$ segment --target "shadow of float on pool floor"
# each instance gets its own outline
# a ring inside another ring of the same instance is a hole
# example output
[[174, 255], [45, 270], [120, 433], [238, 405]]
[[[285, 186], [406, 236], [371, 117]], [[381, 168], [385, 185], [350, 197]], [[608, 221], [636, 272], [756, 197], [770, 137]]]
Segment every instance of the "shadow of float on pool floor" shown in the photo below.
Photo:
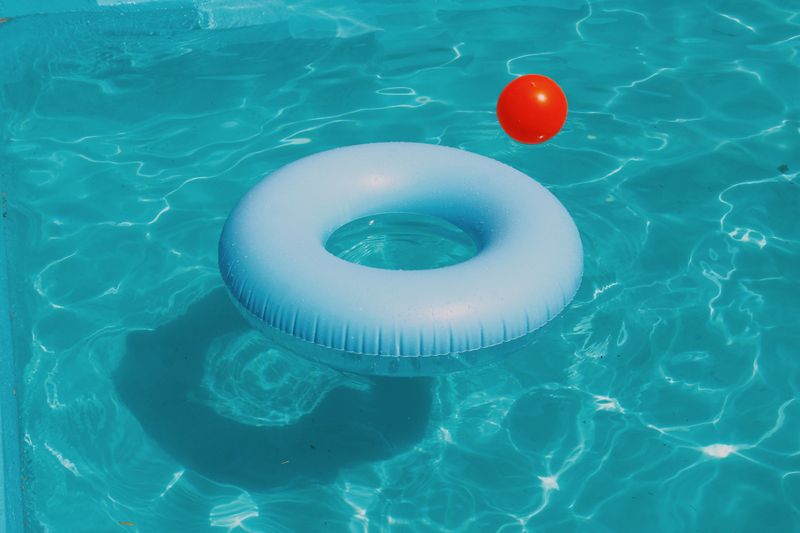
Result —
[[218, 289], [192, 305], [184, 315], [154, 330], [135, 332], [128, 336], [126, 353], [115, 372], [114, 381], [121, 398], [150, 436], [181, 464], [213, 480], [255, 490], [304, 481], [330, 483], [341, 468], [359, 462], [387, 459], [409, 448], [423, 437], [431, 408], [431, 380], [427, 378], [402, 379], [374, 378], [368, 390], [339, 387], [329, 392], [313, 411], [290, 425], [262, 427], [247, 425], [221, 416], [208, 406], [191, 398], [198, 397], [207, 347], [220, 336], [248, 332], [249, 326], [234, 307], [223, 289]]

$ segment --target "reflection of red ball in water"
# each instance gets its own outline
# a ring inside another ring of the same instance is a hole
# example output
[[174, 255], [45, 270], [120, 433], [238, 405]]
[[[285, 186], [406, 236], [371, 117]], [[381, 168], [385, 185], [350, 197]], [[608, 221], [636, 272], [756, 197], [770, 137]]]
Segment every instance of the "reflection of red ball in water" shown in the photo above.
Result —
[[501, 126], [509, 136], [522, 143], [534, 144], [544, 142], [557, 134], [564, 124], [567, 114], [567, 100], [561, 88], [550, 78], [540, 75], [524, 75], [514, 80], [505, 87], [498, 99], [496, 111]]

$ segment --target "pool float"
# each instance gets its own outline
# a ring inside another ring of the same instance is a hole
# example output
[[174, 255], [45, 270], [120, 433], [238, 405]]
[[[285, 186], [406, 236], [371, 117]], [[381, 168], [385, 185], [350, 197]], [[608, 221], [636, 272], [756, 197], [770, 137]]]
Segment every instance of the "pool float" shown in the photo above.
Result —
[[[526, 175], [498, 161], [458, 149], [426, 144], [392, 142], [357, 145], [325, 151], [288, 164], [263, 179], [242, 198], [225, 223], [219, 243], [219, 269], [235, 303], [249, 320], [280, 346], [336, 368], [364, 374], [407, 376], [439, 374], [494, 361], [519, 348], [525, 337], [557, 315], [572, 300], [582, 277], [583, 252], [577, 228], [565, 208], [548, 190]], [[328, 252], [324, 245], [334, 231], [355, 219], [383, 213], [413, 213], [442, 218], [467, 232], [479, 246], [477, 254], [462, 263], [426, 270], [389, 270], [351, 263]]]

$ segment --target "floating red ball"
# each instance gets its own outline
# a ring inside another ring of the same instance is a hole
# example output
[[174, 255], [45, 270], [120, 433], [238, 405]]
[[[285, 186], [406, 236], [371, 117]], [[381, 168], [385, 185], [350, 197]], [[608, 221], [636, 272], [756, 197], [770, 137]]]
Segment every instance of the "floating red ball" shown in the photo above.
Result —
[[556, 135], [562, 127], [566, 119], [568, 109], [566, 96], [560, 87], [551, 79], [545, 76], [532, 74], [518, 77], [507, 85], [499, 96], [496, 111], [501, 126], [508, 135], [521, 143], [534, 144], [541, 143]]

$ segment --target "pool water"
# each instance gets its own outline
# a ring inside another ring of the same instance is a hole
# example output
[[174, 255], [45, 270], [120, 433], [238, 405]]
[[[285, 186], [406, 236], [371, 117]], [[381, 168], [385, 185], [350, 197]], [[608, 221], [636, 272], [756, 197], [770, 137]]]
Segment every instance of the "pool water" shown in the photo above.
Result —
[[[31, 532], [180, 531], [798, 531], [800, 521], [800, 14], [786, 1], [638, 2], [631, 1], [357, 2], [241, 3], [238, 10], [217, 0], [180, 3], [70, 2], [84, 11], [51, 13], [0, 0], [0, 41], [0, 163], [18, 400], [24, 524]], [[536, 178], [557, 196], [575, 218], [585, 249], [585, 278], [573, 304], [537, 334], [532, 347], [493, 366], [434, 378], [376, 379], [347, 375], [280, 352], [247, 325], [229, 302], [216, 267], [217, 240], [225, 218], [242, 194], [264, 175], [305, 155], [345, 145], [392, 139], [454, 146], [498, 159]], [[563, 87], [571, 109], [563, 133], [541, 146], [519, 145], [503, 134], [493, 111], [502, 86], [523, 72], [549, 75]]]
[[473, 237], [468, 232], [441, 218], [429, 215], [414, 213], [382, 213], [371, 216], [362, 217], [347, 223], [334, 231], [325, 243], [325, 249], [332, 254], [349, 262], [376, 268], [399, 270], [420, 270], [438, 268], [458, 264], [476, 256], [480, 249], [478, 236]]

